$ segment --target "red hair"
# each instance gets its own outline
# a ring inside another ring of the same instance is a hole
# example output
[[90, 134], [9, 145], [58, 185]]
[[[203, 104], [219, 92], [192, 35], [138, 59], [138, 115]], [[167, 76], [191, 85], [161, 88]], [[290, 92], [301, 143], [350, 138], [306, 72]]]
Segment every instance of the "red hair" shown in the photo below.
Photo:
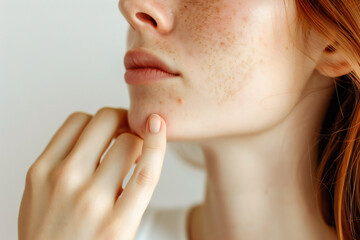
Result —
[[342, 48], [346, 60], [353, 69], [349, 74], [335, 78], [336, 88], [326, 113], [318, 139], [319, 155], [316, 163], [317, 199], [324, 221], [329, 225], [334, 227], [340, 240], [360, 239], [360, 131], [360, 106], [359, 101], [360, 81], [360, 0], [296, 0], [297, 18], [297, 29], [302, 31], [306, 39], [310, 30], [314, 29], [327, 39], [333, 42], [333, 46], [327, 48], [327, 51], [332, 51], [338, 47]]

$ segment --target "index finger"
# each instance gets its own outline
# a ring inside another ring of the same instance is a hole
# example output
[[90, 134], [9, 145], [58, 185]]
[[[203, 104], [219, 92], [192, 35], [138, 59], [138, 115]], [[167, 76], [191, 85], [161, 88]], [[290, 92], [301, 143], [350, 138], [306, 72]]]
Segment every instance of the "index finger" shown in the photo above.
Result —
[[[166, 122], [160, 116], [160, 129], [158, 133], [149, 133], [149, 121], [147, 124], [146, 131], [142, 148], [142, 152], [138, 163], [129, 181], [122, 192], [120, 196], [115, 203], [113, 215], [110, 218], [110, 222], [107, 226], [107, 230], [110, 235], [115, 234], [117, 239], [126, 239], [134, 234], [139, 223], [149, 203], [160, 177], [166, 149]], [[154, 124], [153, 127], [159, 127], [159, 124]], [[121, 231], [117, 230], [122, 227]], [[155, 118], [159, 118], [159, 116], [155, 116]]]

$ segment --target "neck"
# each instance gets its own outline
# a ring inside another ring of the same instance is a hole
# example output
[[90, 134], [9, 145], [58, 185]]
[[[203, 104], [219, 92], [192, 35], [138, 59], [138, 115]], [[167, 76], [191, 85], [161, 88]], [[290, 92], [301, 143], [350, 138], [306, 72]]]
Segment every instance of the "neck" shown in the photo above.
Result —
[[206, 192], [203, 204], [194, 213], [191, 229], [192, 240], [204, 239], [208, 240], [223, 239], [231, 240], [248, 239], [334, 239], [335, 232], [323, 222], [320, 212], [316, 204], [316, 198], [314, 174], [314, 163], [317, 158], [317, 139], [326, 109], [324, 107], [329, 102], [333, 89], [328, 89], [313, 93], [301, 100], [288, 116], [275, 126], [265, 131], [251, 135], [208, 140], [203, 142], [198, 142], [204, 153], [207, 174], [206, 183]]

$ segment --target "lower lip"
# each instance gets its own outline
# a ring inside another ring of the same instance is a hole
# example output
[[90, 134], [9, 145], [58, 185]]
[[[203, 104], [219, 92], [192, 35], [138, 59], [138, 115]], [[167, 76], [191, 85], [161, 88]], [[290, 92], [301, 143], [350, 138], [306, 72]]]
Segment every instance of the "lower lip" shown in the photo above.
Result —
[[171, 74], [160, 70], [155, 68], [139, 68], [135, 69], [129, 69], [126, 71], [124, 76], [126, 83], [133, 85], [141, 85], [151, 83], [160, 80], [162, 80], [170, 78], [178, 77], [180, 75]]

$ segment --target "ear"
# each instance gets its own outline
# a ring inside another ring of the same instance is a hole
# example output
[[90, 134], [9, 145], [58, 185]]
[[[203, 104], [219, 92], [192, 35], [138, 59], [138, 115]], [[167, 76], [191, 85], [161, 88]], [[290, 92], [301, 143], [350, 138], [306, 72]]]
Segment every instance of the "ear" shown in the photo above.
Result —
[[337, 42], [332, 43], [334, 44], [329, 45], [324, 49], [318, 62], [316, 68], [318, 72], [325, 76], [335, 78], [335, 77], [339, 77], [343, 75], [345, 75], [352, 71], [352, 69], [349, 63], [344, 59], [343, 54], [339, 45]]

